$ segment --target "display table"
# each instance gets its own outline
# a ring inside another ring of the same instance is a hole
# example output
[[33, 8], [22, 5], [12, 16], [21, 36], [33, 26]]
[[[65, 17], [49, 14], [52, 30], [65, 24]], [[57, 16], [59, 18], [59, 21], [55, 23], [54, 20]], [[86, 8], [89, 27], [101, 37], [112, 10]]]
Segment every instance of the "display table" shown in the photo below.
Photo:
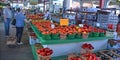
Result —
[[78, 42], [71, 43], [57, 44], [46, 44], [42, 46], [47, 47], [48, 47], [52, 49], [53, 49], [54, 52], [52, 56], [55, 57], [53, 56], [58, 56], [67, 55], [71, 53], [79, 53], [80, 52], [80, 48], [82, 44], [87, 43], [89, 43], [93, 45], [94, 47], [94, 51], [97, 51], [102, 49], [106, 49], [107, 47], [107, 39], [105, 39], [101, 40], [92, 41]]
[[83, 39], [79, 39], [65, 40], [43, 40], [41, 36], [40, 38], [39, 32], [35, 26], [31, 24], [31, 26], [33, 30], [37, 36], [41, 43], [41, 45], [42, 43], [44, 47], [48, 47], [52, 49], [53, 49], [54, 52], [52, 56], [54, 57], [55, 56], [67, 55], [67, 54], [75, 52], [76, 53], [80, 52], [80, 48], [83, 43], [90, 43], [94, 46], [95, 50], [94, 48], [95, 51], [103, 49], [106, 49], [107, 47], [107, 42], [108, 38], [106, 37], [99, 37], [93, 38]]

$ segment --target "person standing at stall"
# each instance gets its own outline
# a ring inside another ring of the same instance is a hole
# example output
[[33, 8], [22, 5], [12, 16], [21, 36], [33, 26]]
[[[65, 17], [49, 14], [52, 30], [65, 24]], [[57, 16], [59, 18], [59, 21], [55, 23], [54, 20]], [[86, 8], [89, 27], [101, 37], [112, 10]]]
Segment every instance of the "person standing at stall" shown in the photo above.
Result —
[[50, 14], [49, 10], [47, 10], [44, 15], [44, 19], [47, 20], [49, 20], [50, 16]]
[[6, 8], [4, 8], [3, 12], [4, 18], [4, 22], [5, 32], [5, 36], [8, 37], [9, 35], [10, 24], [12, 17], [12, 13], [11, 8], [9, 3], [8, 5], [7, 3]]
[[16, 26], [15, 24], [16, 28], [16, 32], [17, 42], [18, 45], [24, 44], [21, 42], [22, 36], [22, 35], [24, 27], [25, 22], [29, 22], [31, 21], [27, 21], [26, 16], [25, 17], [24, 12], [23, 14], [20, 8], [17, 9], [17, 14], [15, 16], [16, 22]]
[[116, 31], [119, 39], [120, 37], [120, 13], [118, 16], [118, 21]]

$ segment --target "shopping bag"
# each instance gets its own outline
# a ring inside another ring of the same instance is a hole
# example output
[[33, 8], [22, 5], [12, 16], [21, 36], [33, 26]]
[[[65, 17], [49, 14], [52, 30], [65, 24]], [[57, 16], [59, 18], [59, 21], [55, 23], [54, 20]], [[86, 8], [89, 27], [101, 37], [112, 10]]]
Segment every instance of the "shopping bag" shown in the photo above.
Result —
[[16, 23], [16, 19], [13, 19], [11, 23], [13, 25], [17, 24]]

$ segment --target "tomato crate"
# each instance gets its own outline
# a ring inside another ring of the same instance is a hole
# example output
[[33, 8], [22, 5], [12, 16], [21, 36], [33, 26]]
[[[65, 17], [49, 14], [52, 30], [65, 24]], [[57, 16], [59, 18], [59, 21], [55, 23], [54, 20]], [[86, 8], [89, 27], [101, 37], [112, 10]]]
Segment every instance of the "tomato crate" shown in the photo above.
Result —
[[45, 40], [51, 40], [51, 34], [42, 34], [42, 38]]
[[60, 34], [58, 33], [56, 34], [51, 34], [52, 41], [53, 40], [59, 40], [60, 38]]
[[74, 34], [68, 34], [67, 37], [69, 39], [74, 39], [76, 34], [77, 33], [72, 33]]
[[82, 33], [77, 33], [76, 36], [76, 38], [81, 39], [82, 39]]

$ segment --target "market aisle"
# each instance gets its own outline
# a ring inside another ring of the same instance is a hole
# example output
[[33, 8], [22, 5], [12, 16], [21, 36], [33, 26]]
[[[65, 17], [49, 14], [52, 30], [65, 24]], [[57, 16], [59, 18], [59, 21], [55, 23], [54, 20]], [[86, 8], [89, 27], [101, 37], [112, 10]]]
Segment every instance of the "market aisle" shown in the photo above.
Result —
[[[25, 42], [23, 43], [25, 44], [20, 47], [13, 48], [9, 48], [6, 44], [6, 41], [4, 37], [4, 28], [3, 23], [0, 22], [0, 60], [33, 60], [33, 57], [30, 46], [27, 39], [27, 35], [28, 34], [24, 33], [24, 36], [22, 40], [25, 40], [22, 42]], [[15, 32], [15, 31], [14, 30], [14, 32]]]

